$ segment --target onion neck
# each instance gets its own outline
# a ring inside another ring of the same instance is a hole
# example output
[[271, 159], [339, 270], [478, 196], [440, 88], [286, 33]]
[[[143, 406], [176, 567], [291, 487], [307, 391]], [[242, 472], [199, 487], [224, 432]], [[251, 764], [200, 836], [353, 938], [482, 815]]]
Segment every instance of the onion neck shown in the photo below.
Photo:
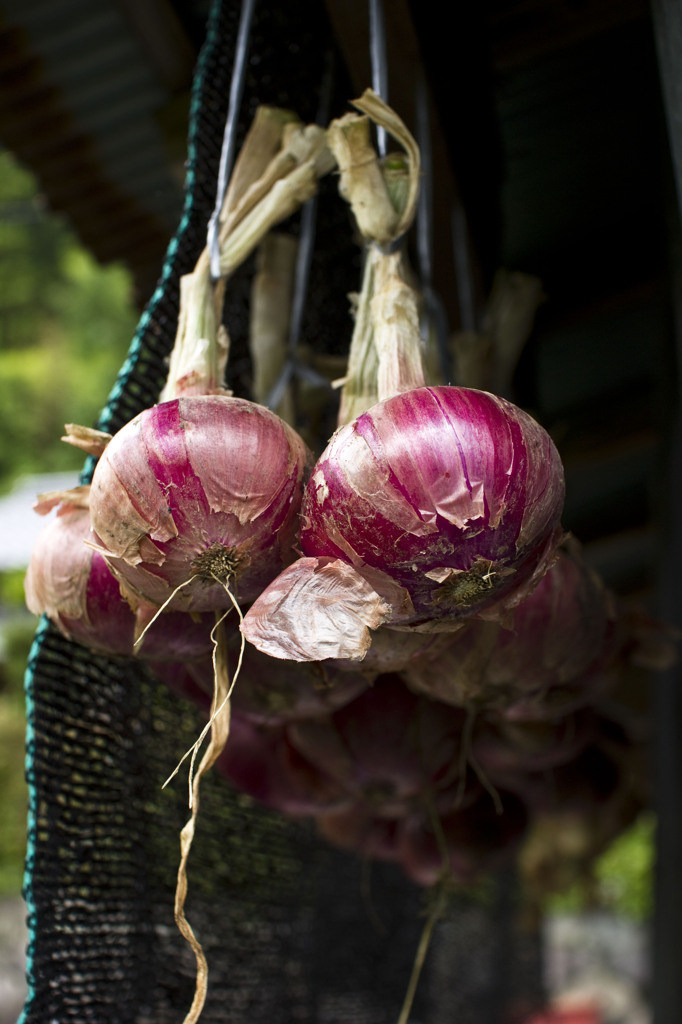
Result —
[[338, 421], [339, 426], [351, 421], [378, 402], [378, 360], [373, 337], [373, 324], [371, 312], [371, 303], [374, 292], [374, 280], [376, 263], [380, 254], [376, 247], [371, 246], [367, 248], [363, 277], [362, 288], [357, 300], [354, 328], [349, 353], [347, 370], [341, 393]]
[[417, 294], [409, 281], [409, 271], [404, 253], [384, 254], [376, 245], [370, 245], [367, 251], [362, 290], [359, 297], [350, 349], [347, 374], [343, 384], [338, 421], [339, 426], [348, 423], [380, 401], [400, 393], [424, 386], [425, 382]]
[[[338, 421], [339, 426], [352, 421], [379, 401], [425, 385], [417, 294], [412, 284], [402, 241], [416, 214], [420, 172], [420, 154], [415, 140], [397, 115], [368, 89], [354, 104], [364, 116], [350, 114], [332, 123], [328, 132], [329, 144], [337, 160], [340, 173], [340, 192], [349, 203], [367, 247], [362, 289], [358, 301], [346, 376], [343, 383]], [[403, 148], [404, 152], [394, 152], [379, 160], [370, 139], [370, 121], [387, 130]]]
[[[224, 382], [229, 346], [226, 330], [218, 322], [216, 307], [218, 297], [211, 278], [209, 261], [206, 253], [198, 262], [193, 272], [182, 277], [180, 281], [180, 311], [177, 334], [170, 361], [168, 381], [160, 396], [160, 401], [167, 401], [180, 396], [225, 393]], [[222, 287], [218, 294], [222, 298]]]
[[416, 292], [405, 278], [406, 262], [401, 252], [386, 256], [382, 255], [376, 262], [373, 299], [371, 305], [374, 343], [378, 358], [377, 389], [379, 401], [400, 393], [424, 386], [425, 382], [422, 360], [421, 342]]
[[159, 398], [163, 402], [182, 395], [225, 394], [225, 373], [229, 349], [229, 339], [221, 320], [226, 281], [260, 244], [276, 224], [287, 218], [315, 194], [318, 179], [332, 169], [334, 160], [327, 146], [325, 130], [316, 125], [303, 126], [290, 112], [267, 108], [257, 116], [236, 164], [221, 212], [219, 234], [220, 276], [217, 281], [212, 280], [208, 248], [203, 251], [192, 273], [181, 278], [179, 319], [175, 343], [171, 354], [167, 384]]

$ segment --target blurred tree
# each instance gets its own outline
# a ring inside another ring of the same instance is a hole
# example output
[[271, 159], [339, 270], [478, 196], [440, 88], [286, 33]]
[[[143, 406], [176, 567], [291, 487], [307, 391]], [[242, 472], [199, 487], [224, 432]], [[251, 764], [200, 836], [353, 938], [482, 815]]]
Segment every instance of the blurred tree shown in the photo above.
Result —
[[7, 490], [19, 474], [34, 472], [79, 469], [84, 461], [78, 452], [59, 441], [64, 422], [93, 423], [103, 407], [134, 332], [139, 312], [133, 305], [131, 278], [121, 265], [101, 267], [77, 241], [65, 223], [44, 207], [35, 179], [18, 165], [10, 153], [0, 151], [0, 271], [4, 280], [0, 295], [0, 492]]

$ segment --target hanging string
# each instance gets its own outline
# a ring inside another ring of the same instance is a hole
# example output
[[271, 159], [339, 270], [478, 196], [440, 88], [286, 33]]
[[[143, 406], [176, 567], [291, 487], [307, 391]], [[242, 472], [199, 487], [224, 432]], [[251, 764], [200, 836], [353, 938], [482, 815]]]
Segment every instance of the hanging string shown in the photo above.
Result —
[[474, 292], [473, 275], [468, 237], [468, 227], [464, 210], [460, 204], [456, 204], [453, 209], [451, 222], [452, 232], [453, 255], [455, 266], [455, 273], [460, 313], [460, 328], [464, 331], [476, 331], [477, 325], [476, 302]]
[[207, 235], [207, 245], [209, 252], [211, 275], [214, 280], [220, 278], [219, 220], [234, 158], [238, 115], [244, 89], [247, 52], [255, 0], [242, 0], [241, 14], [235, 51], [228, 110], [223, 138], [216, 192], [216, 203], [208, 224]]
[[[386, 48], [386, 37], [384, 11], [382, 0], [369, 0], [370, 44], [370, 50], [372, 81], [373, 91], [388, 104], [388, 70]], [[384, 128], [377, 127], [377, 146], [380, 157], [386, 156], [387, 136]]]
[[445, 384], [451, 382], [453, 369], [451, 355], [448, 343], [449, 327], [445, 308], [433, 285], [433, 165], [431, 141], [431, 130], [428, 91], [422, 67], [417, 76], [415, 101], [416, 111], [416, 137], [421, 155], [422, 178], [418, 201], [416, 221], [416, 238], [418, 262], [423, 295], [426, 330], [434, 329], [440, 370]]

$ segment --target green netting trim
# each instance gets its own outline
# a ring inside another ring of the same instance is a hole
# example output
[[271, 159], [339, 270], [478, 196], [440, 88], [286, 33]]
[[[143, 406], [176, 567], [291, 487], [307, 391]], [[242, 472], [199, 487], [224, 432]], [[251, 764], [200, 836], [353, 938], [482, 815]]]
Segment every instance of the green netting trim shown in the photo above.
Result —
[[26, 903], [28, 918], [29, 938], [27, 956], [28, 999], [18, 1022], [20, 1024], [25, 1019], [26, 1009], [34, 996], [33, 983], [34, 974], [33, 967], [33, 958], [36, 912], [31, 883], [35, 854], [35, 841], [37, 821], [35, 788], [32, 784], [33, 770], [33, 755], [35, 740], [33, 725], [34, 717], [33, 694], [33, 675], [35, 663], [38, 658], [43, 636], [49, 626], [49, 620], [44, 615], [36, 632], [29, 654], [24, 680], [27, 723], [26, 728], [26, 745], [25, 766], [28, 783], [27, 836], [27, 847], [22, 894]]
[[[219, 29], [222, 0], [214, 0], [208, 19], [206, 39], [199, 58], [192, 87], [189, 120], [187, 169], [185, 184], [185, 198], [183, 212], [177, 231], [169, 244], [158, 284], [142, 315], [127, 355], [108, 398], [107, 404], [100, 417], [98, 429], [112, 432], [120, 427], [121, 407], [125, 399], [129, 398], [132, 384], [134, 392], [141, 359], [148, 356], [148, 334], [155, 314], [162, 302], [167, 302], [169, 297], [169, 283], [177, 279], [177, 259], [181, 241], [187, 232], [198, 204], [196, 187], [197, 181], [198, 125], [203, 103], [209, 57], [221, 43]], [[160, 374], [148, 384], [158, 393], [165, 382], [165, 374]], [[85, 468], [91, 474], [93, 465], [90, 461]], [[170, 350], [167, 344], [162, 355], [167, 356]], [[140, 409], [152, 403], [143, 400]]]
[[[180, 831], [188, 816], [185, 785], [160, 787], [204, 726], [206, 717], [136, 659], [107, 659], [69, 641], [45, 620], [36, 633], [26, 673], [29, 830], [24, 893], [29, 913], [28, 996], [20, 1024], [174, 1024], [190, 1006], [196, 967], [172, 917]], [[421, 928], [422, 895], [393, 864], [373, 864], [370, 881], [358, 859], [321, 842], [310, 822], [289, 821], [237, 793], [214, 771], [202, 782], [202, 815], [191, 856], [188, 917], [205, 947], [211, 977], [204, 1024], [394, 1024]], [[179, 228], [167, 251], [159, 283], [145, 311], [99, 423], [112, 432], [158, 398], [177, 324], [179, 274], [190, 271], [205, 243], [206, 225], [213, 207], [239, 0], [214, 0], [192, 94], [186, 197]], [[255, 59], [247, 75], [244, 110], [265, 102], [294, 108], [306, 121], [315, 118], [326, 50], [333, 40], [324, 5], [315, 0], [285, 0], [258, 8], [250, 47]], [[473, 1024], [492, 1019], [488, 999], [481, 1013], [480, 986], [497, 986], [500, 962], [511, 979], [524, 978], [522, 942], [497, 944], [500, 927], [484, 927], [496, 908], [456, 906], [434, 941], [433, 987], [425, 977], [414, 1010], [415, 1019]], [[322, 183], [318, 211], [323, 228], [313, 264], [302, 341], [330, 352], [345, 352], [351, 325], [345, 296], [358, 285], [357, 248], [333, 178]], [[232, 340], [248, 339], [249, 271], [232, 279], [227, 324]], [[348, 82], [340, 79], [331, 109], [342, 112], [351, 92]], [[458, 963], [457, 988], [452, 985], [452, 963]]]
[[[149, 401], [149, 389], [140, 388], [140, 362], [148, 355], [150, 327], [162, 302], [167, 304], [172, 291], [177, 292], [178, 258], [181, 242], [188, 233], [199, 204], [197, 193], [198, 127], [207, 81], [208, 70], [215, 54], [224, 43], [219, 32], [223, 0], [214, 0], [208, 17], [206, 37], [198, 59], [191, 95], [188, 138], [188, 157], [183, 214], [176, 233], [169, 243], [159, 282], [140, 320], [126, 359], [118, 375], [98, 424], [99, 429], [114, 431], [130, 418], [123, 409], [125, 398], [136, 400], [140, 408], [132, 411], [132, 415], [153, 402], [164, 382], [164, 374], [158, 373], [146, 384], [157, 392]], [[27, 664], [24, 682], [27, 720], [25, 769], [28, 783], [27, 848], [24, 876], [23, 895], [27, 907], [29, 938], [27, 949], [28, 997], [19, 1021], [25, 1022], [35, 995], [35, 966], [34, 962], [36, 913], [32, 882], [36, 856], [37, 814], [34, 765], [35, 743], [34, 677], [46, 635], [50, 629], [49, 619], [43, 617], [34, 637]], [[96, 460], [88, 457], [81, 475], [81, 483], [90, 481]], [[159, 368], [171, 349], [167, 340], [161, 351]], [[177, 315], [177, 296], [173, 305]], [[173, 332], [167, 332], [167, 338], [172, 339]]]

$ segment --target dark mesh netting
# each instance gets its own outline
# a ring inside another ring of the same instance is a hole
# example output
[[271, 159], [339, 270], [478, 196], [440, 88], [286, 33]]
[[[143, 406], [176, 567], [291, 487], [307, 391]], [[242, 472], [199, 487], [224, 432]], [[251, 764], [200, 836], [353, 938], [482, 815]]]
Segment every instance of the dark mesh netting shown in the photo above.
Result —
[[[182, 1021], [195, 991], [195, 960], [173, 922], [173, 901], [179, 857], [179, 832], [188, 817], [186, 775], [182, 771], [165, 790], [161, 786], [203, 727], [206, 716], [168, 691], [141, 663], [95, 656], [43, 621], [33, 645], [27, 675], [30, 824], [26, 892], [30, 923], [29, 994], [22, 1024], [75, 1021], [96, 1024], [169, 1024]], [[265, 810], [209, 772], [202, 782], [201, 813], [189, 863], [188, 919], [203, 946], [209, 966], [208, 996], [202, 1022], [386, 1024], [397, 1019], [422, 929], [428, 896], [391, 865], [367, 864], [322, 842], [309, 822], [289, 820]], [[186, 207], [160, 278], [99, 426], [113, 432], [157, 398], [176, 331], [179, 275], [191, 270], [205, 243], [207, 219], [213, 207], [239, 11], [237, 2], [214, 3], [196, 76], [191, 113]], [[501, 874], [482, 893], [463, 893], [454, 898], [436, 930], [410, 1020], [424, 1024], [520, 1021], [539, 998], [539, 945], [537, 929], [519, 927], [513, 876]], [[321, 3], [288, 1], [256, 7], [240, 126], [241, 138], [259, 102], [285, 105], [312, 122], [333, 41]], [[346, 294], [358, 286], [360, 257], [332, 176], [322, 184], [316, 245], [302, 339], [329, 352], [345, 352], [350, 329]], [[233, 345], [231, 387], [248, 394], [249, 368], [247, 341], [250, 265], [230, 282], [226, 315]], [[337, 59], [331, 114], [343, 113], [352, 94]]]

